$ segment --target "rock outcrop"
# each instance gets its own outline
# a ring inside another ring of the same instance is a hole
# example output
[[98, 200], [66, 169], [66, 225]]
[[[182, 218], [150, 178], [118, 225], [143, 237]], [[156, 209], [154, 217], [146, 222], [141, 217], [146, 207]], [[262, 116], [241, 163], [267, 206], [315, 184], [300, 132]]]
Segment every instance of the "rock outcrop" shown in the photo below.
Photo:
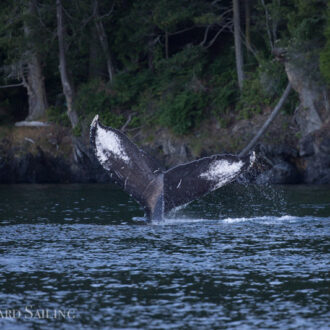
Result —
[[69, 131], [55, 126], [50, 127], [34, 128], [16, 128], [8, 133], [8, 136], [0, 141], [0, 183], [67, 183], [78, 182], [82, 183], [93, 182], [110, 182], [109, 176], [104, 171], [95, 159], [95, 161], [78, 162], [74, 159], [72, 149], [72, 138]]
[[[73, 183], [110, 182], [110, 179], [95, 159], [82, 156], [76, 158], [73, 149], [73, 138], [69, 130], [52, 125], [48, 127], [29, 128], [31, 127], [11, 128], [0, 141], [0, 183]], [[272, 139], [265, 140], [256, 147], [258, 167], [241, 179], [245, 182], [261, 184], [296, 184], [300, 183], [317, 184], [330, 184], [330, 124], [328, 123], [301, 138], [297, 145], [280, 142], [278, 137], [272, 135]], [[146, 151], [157, 158], [165, 167], [169, 167], [192, 160], [197, 157], [204, 157], [204, 151], [198, 156], [193, 157], [192, 145], [187, 142], [188, 140], [174, 136], [165, 130], [161, 130], [150, 143], [143, 141], [144, 137], [138, 142], [139, 146], [144, 146]], [[214, 141], [213, 149], [209, 146], [205, 155], [214, 153], [225, 152], [213, 134], [211, 137]], [[240, 138], [246, 138], [240, 129]], [[85, 144], [88, 149], [88, 137], [86, 137]], [[233, 136], [228, 134], [228, 140], [232, 140]], [[282, 134], [281, 129], [277, 129], [278, 134]]]
[[299, 153], [303, 161], [303, 180], [305, 183], [318, 184], [330, 184], [330, 123], [324, 125], [321, 129], [315, 131], [302, 138], [299, 145]]
[[312, 54], [311, 52], [307, 53], [293, 53], [292, 50], [289, 54], [285, 49], [275, 49], [274, 54], [278, 60], [284, 64], [285, 70], [289, 81], [293, 89], [298, 93], [299, 97], [300, 103], [295, 112], [295, 119], [299, 127], [302, 138], [315, 131], [321, 129], [322, 125], [330, 118], [330, 110], [329, 91], [326, 86], [322, 83], [322, 79], [318, 65], [319, 61], [318, 56]]

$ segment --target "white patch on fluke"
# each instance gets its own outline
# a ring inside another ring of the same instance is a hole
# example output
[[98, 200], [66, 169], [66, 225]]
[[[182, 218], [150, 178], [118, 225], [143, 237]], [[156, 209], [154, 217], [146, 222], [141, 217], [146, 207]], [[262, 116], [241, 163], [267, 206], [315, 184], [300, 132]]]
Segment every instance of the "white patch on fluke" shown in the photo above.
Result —
[[232, 163], [226, 160], [218, 160], [211, 163], [207, 171], [200, 174], [201, 178], [214, 182], [213, 190], [218, 189], [232, 179], [237, 175], [244, 164], [242, 161], [232, 162]]
[[256, 154], [254, 150], [250, 156], [250, 160], [249, 158], [250, 164], [248, 168], [249, 169], [253, 166], [256, 160]]
[[[127, 164], [128, 164], [130, 160], [123, 147], [119, 136], [114, 132], [110, 130], [106, 130], [99, 126], [96, 128], [95, 138], [96, 156], [102, 165], [106, 163], [109, 158], [109, 153], [114, 157], [121, 160]], [[91, 125], [96, 125], [97, 119], [96, 116]]]
[[96, 125], [99, 118], [99, 115], [96, 115], [93, 120], [91, 124], [91, 127], [97, 126]]

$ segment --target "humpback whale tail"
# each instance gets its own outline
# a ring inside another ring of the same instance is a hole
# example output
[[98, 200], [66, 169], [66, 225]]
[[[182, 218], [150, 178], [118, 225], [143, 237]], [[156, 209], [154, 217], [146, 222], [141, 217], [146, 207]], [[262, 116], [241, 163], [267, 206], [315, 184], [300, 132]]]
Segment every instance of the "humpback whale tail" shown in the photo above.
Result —
[[144, 207], [148, 219], [155, 220], [162, 219], [163, 213], [167, 212], [176, 207], [190, 202], [233, 181], [239, 174], [251, 167], [255, 160], [254, 154], [242, 158], [227, 154], [221, 155], [219, 154], [176, 166], [166, 171], [161, 168], [157, 162], [140, 149], [119, 130], [102, 125], [96, 115], [90, 127], [90, 140], [97, 159], [114, 180], [118, 184]]

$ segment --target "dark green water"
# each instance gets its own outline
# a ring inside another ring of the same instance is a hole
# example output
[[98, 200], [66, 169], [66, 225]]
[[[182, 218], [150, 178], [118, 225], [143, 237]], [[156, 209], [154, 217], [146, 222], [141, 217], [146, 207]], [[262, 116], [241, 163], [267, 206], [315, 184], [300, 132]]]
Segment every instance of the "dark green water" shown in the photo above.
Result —
[[245, 329], [266, 328], [291, 329], [329, 329], [330, 319], [329, 299], [330, 187], [289, 186], [272, 188], [235, 186], [227, 187], [170, 215], [171, 219], [147, 226], [141, 219], [143, 211], [119, 189], [109, 185], [3, 185], [0, 189], [0, 329], [51, 328], [95, 328], [206, 329], [229, 328]]

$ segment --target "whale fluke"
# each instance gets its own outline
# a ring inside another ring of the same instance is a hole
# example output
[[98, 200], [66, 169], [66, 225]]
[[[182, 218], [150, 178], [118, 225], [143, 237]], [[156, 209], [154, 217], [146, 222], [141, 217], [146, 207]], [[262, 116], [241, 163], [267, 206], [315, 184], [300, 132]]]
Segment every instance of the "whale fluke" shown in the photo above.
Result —
[[144, 207], [148, 218], [152, 220], [159, 220], [163, 218], [163, 213], [181, 205], [186, 204], [233, 181], [236, 177], [251, 166], [256, 158], [254, 154], [241, 158], [234, 155], [220, 154], [202, 158], [198, 160], [176, 166], [166, 171], [161, 168], [157, 162], [134, 144], [128, 137], [119, 130], [102, 125], [96, 115], [90, 127], [90, 138], [96, 158], [113, 179], [118, 184]]

